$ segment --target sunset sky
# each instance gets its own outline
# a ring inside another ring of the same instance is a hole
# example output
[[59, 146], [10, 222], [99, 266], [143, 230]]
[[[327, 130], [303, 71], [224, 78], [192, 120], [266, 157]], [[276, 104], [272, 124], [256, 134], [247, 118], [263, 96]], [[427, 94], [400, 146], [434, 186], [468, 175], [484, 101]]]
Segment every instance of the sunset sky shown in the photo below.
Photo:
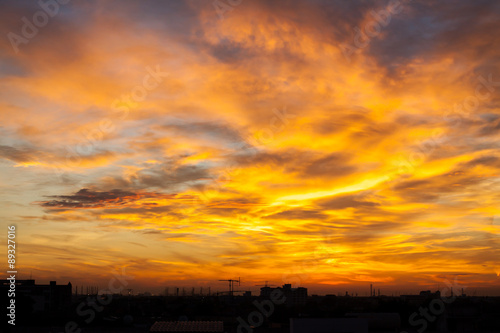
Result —
[[126, 269], [133, 291], [161, 292], [166, 286], [210, 287], [214, 290], [227, 290], [227, 284], [216, 280], [242, 278], [241, 290], [258, 290], [257, 284], [270, 283], [309, 287], [310, 293], [367, 292], [371, 283], [387, 293], [436, 289], [454, 281], [469, 293], [500, 295], [500, 68], [500, 3], [496, 1], [266, 1], [244, 0], [190, 1], [47, 1], [46, 12], [37, 1], [1, 1], [0, 23], [0, 179], [1, 245], [5, 248], [8, 225], [17, 225], [18, 278], [32, 277], [42, 284], [54, 279], [60, 284], [107, 286], [115, 271]]

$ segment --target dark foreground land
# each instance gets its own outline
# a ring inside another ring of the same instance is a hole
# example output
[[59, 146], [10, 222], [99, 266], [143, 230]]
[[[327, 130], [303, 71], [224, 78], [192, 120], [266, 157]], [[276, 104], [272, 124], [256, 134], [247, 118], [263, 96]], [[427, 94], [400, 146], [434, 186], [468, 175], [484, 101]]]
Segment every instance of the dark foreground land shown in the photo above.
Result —
[[[262, 297], [250, 296], [190, 296], [179, 297], [173, 296], [100, 296], [96, 295], [72, 297], [71, 303], [57, 308], [40, 310], [40, 300], [26, 295], [20, 295], [16, 300], [15, 326], [7, 324], [9, 317], [4, 315], [2, 326], [2, 332], [97, 332], [148, 332], [153, 324], [158, 321], [223, 321], [225, 332], [291, 332], [291, 317], [297, 325], [300, 319], [309, 328], [308, 332], [321, 332], [315, 326], [330, 325], [328, 321], [321, 320], [327, 318], [352, 318], [349, 320], [364, 320], [368, 322], [367, 332], [468, 332], [500, 332], [500, 297], [467, 297], [441, 298], [433, 294], [394, 297], [309, 296], [300, 304], [276, 304]], [[294, 333], [305, 331], [298, 326], [295, 327]], [[5, 311], [9, 300], [5, 297], [3, 302]], [[327, 332], [338, 332], [334, 329]]]

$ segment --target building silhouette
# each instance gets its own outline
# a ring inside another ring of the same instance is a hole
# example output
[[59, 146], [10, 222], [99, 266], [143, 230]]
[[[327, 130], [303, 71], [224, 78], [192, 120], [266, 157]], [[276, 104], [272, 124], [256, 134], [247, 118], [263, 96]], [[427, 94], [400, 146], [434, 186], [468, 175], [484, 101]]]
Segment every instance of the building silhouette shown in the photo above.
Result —
[[274, 288], [267, 286], [260, 288], [260, 297], [266, 298], [270, 298], [272, 292], [276, 290], [280, 290], [283, 294], [285, 298], [285, 304], [290, 305], [301, 305], [306, 303], [308, 294], [307, 293], [307, 288], [301, 287], [296, 288], [292, 288], [291, 284], [285, 284], [281, 287]]
[[[71, 283], [64, 285], [57, 285], [56, 281], [52, 281], [47, 285], [41, 285], [35, 284], [35, 280], [30, 279], [28, 280], [15, 280], [15, 293], [32, 299], [33, 303], [33, 312], [55, 311], [59, 311], [63, 310], [71, 305], [72, 289]], [[10, 287], [10, 280], [0, 280], [0, 292], [7, 293]]]

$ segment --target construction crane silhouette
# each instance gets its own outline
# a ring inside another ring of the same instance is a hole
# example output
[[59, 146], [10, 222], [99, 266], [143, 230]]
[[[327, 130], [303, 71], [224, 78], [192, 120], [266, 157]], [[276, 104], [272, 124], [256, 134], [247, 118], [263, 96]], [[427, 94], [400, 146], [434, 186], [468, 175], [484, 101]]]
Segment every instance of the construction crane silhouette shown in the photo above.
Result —
[[229, 289], [228, 294], [231, 296], [233, 296], [234, 290], [234, 283], [237, 282], [239, 287], [240, 285], [240, 278], [239, 276], [238, 280], [231, 279], [223, 280], [218, 280], [221, 281], [227, 281], [229, 284]]

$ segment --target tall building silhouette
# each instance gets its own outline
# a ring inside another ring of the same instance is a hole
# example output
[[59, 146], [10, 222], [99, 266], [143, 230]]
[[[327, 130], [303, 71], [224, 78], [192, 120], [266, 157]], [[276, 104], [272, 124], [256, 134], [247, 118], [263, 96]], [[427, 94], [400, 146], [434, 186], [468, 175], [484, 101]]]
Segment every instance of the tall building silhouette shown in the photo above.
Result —
[[273, 291], [277, 290], [281, 290], [285, 298], [285, 303], [288, 305], [292, 305], [305, 304], [307, 301], [307, 288], [301, 287], [296, 288], [292, 288], [292, 284], [285, 284], [281, 287], [274, 288], [267, 286], [260, 288], [260, 296], [264, 298], [270, 298]]

